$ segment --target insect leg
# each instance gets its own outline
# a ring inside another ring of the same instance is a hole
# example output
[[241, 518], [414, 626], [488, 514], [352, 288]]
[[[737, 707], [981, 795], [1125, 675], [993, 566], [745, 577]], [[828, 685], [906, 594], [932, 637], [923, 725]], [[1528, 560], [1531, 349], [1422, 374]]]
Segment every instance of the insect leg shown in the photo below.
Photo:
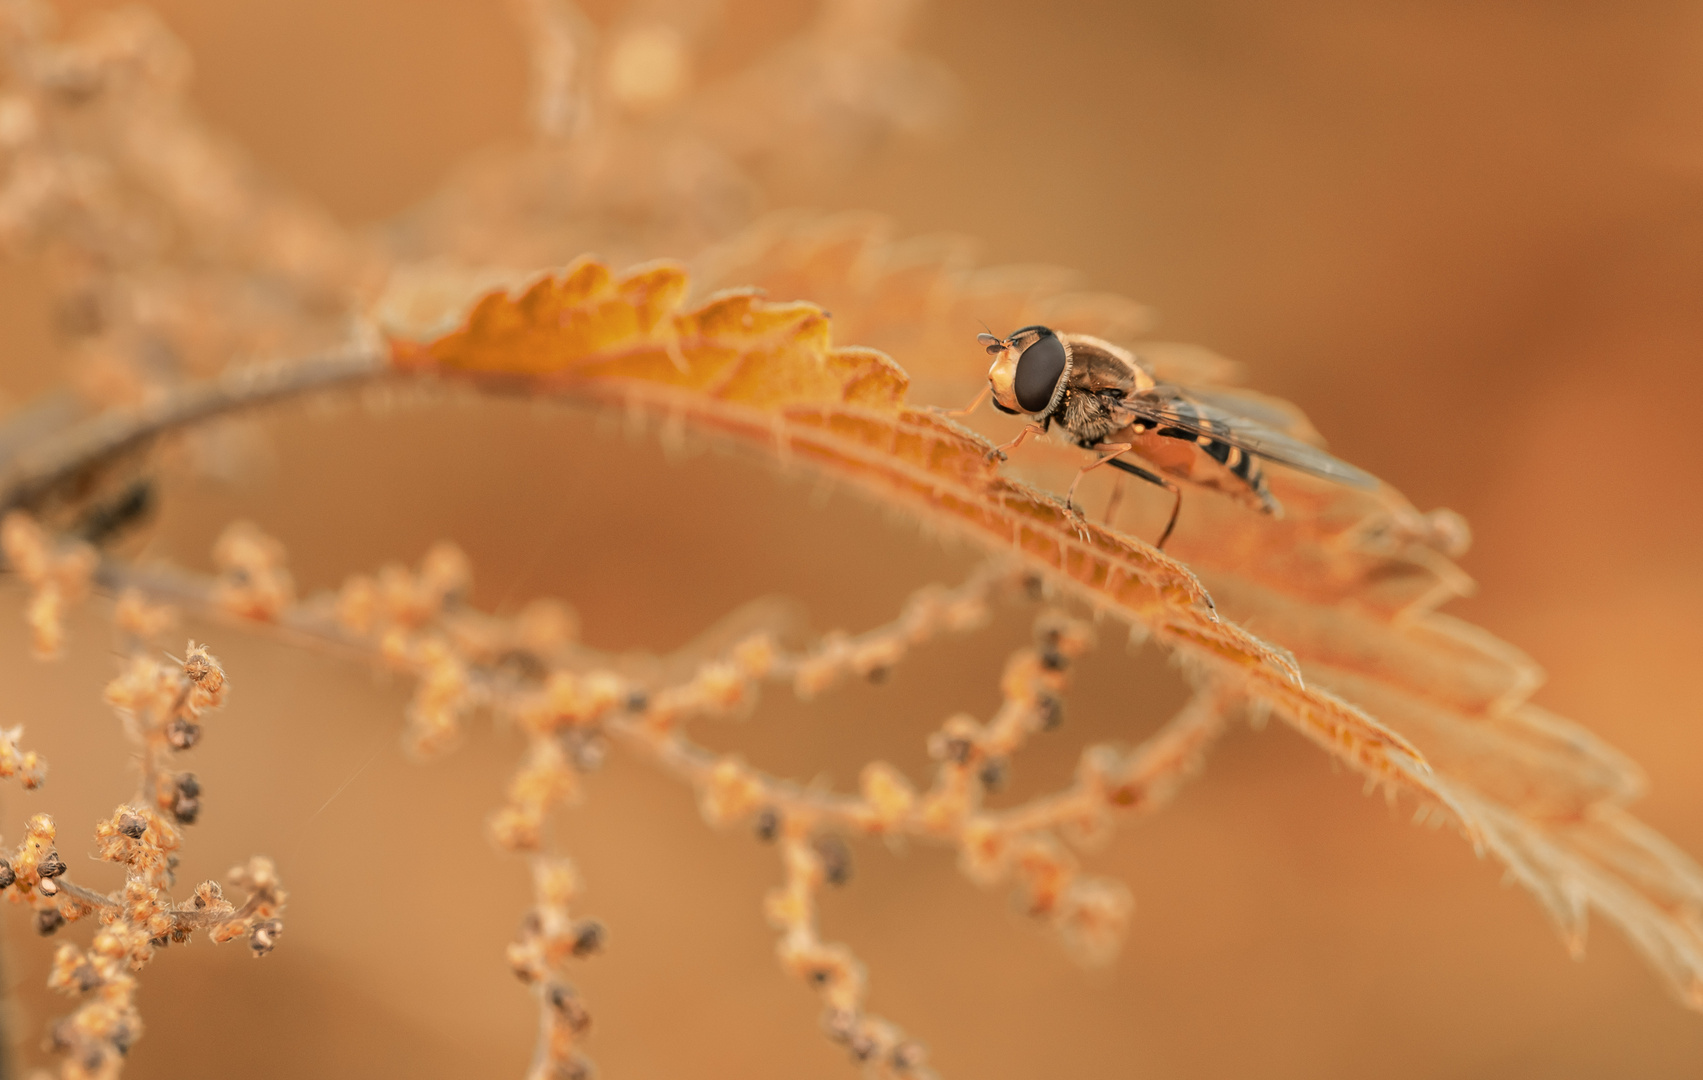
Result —
[[1108, 528], [1116, 529], [1116, 515], [1121, 506], [1121, 502], [1124, 492], [1124, 484], [1120, 479], [1114, 481], [1112, 492], [1104, 516], [1105, 523]]
[[1099, 459], [1079, 471], [1067, 493], [1066, 502], [1067, 506], [1074, 506], [1074, 493], [1084, 476], [1092, 470], [1109, 462], [1118, 455], [1130, 449], [1132, 444], [1122, 443], [1120, 444], [1104, 444], [1095, 448], [1106, 452]]
[[1031, 437], [1036, 435], [1045, 434], [1046, 428], [1041, 425], [1032, 423], [1026, 427], [1012, 440], [993, 449], [987, 456], [990, 460], [1004, 460], [1007, 456], [1006, 452], [1019, 446]]
[[1181, 488], [1171, 481], [1122, 459], [1107, 459], [1105, 463], [1109, 464], [1113, 467], [1164, 488], [1174, 495], [1174, 504], [1166, 526], [1155, 547], [1162, 550], [1176, 524], [1181, 504]]

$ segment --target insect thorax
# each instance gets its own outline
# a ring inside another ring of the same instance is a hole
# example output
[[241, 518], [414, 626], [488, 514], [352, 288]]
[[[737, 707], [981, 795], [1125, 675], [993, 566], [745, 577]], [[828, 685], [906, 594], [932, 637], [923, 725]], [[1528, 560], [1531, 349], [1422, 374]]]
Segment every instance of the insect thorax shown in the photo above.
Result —
[[1091, 447], [1102, 442], [1113, 432], [1124, 426], [1127, 421], [1117, 403], [1103, 394], [1088, 390], [1067, 387], [1057, 410], [1057, 419], [1071, 434], [1081, 446]]

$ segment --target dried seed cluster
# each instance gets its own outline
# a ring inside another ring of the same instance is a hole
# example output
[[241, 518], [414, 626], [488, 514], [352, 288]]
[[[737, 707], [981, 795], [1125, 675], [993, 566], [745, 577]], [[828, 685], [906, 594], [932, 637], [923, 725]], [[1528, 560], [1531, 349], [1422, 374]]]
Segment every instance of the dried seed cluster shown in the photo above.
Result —
[[63, 650], [65, 638], [64, 621], [67, 608], [85, 597], [99, 559], [93, 547], [81, 541], [51, 540], [44, 530], [28, 515], [15, 510], [0, 521], [0, 549], [4, 552], [7, 564], [29, 586], [31, 593], [26, 615], [35, 654], [42, 658], [56, 657]]
[[25, 789], [33, 789], [40, 786], [46, 778], [47, 763], [36, 751], [20, 749], [19, 743], [23, 730], [22, 725], [0, 731], [0, 780], [16, 776]]
[[[539, 900], [509, 954], [517, 972], [538, 993], [542, 1018], [537, 1076], [585, 1076], [591, 1067], [580, 1043], [589, 1020], [584, 1003], [561, 976], [562, 963], [601, 944], [602, 925], [571, 920], [567, 906], [575, 888], [571, 866], [549, 854], [548, 824], [554, 809], [583, 795], [584, 781], [616, 743], [630, 746], [696, 785], [706, 819], [721, 826], [748, 822], [759, 839], [778, 843], [786, 876], [765, 907], [779, 932], [782, 963], [823, 995], [825, 1031], [875, 1076], [926, 1076], [923, 1047], [895, 1025], [865, 1009], [866, 975], [848, 949], [817, 937], [815, 892], [851, 881], [853, 836], [901, 836], [957, 846], [966, 872], [982, 883], [1015, 880], [1022, 909], [1056, 930], [1077, 955], [1098, 962], [1113, 952], [1132, 906], [1122, 886], [1085, 876], [1065, 841], [1087, 844], [1105, 834], [1113, 810], [1134, 805], [1164, 774], [1129, 776], [1126, 761], [1106, 747], [1089, 752], [1072, 788], [1006, 810], [985, 809], [984, 798], [1001, 787], [1026, 741], [1060, 726], [1071, 664], [1095, 644], [1091, 627], [1059, 607], [1041, 606], [1031, 644], [1012, 653], [1001, 676], [1002, 706], [985, 722], [953, 716], [928, 741], [937, 763], [933, 781], [924, 791], [887, 762], [866, 765], [854, 794], [804, 789], [754, 768], [735, 755], [713, 755], [690, 739], [693, 719], [739, 716], [753, 706], [765, 684], [780, 683], [804, 698], [820, 694], [848, 675], [881, 681], [918, 646], [941, 635], [969, 632], [987, 623], [997, 595], [1032, 601], [1046, 592], [1039, 583], [989, 563], [958, 588], [930, 586], [916, 593], [892, 623], [857, 635], [831, 634], [796, 653], [783, 648], [774, 633], [760, 628], [736, 640], [720, 655], [697, 660], [678, 681], [637, 682], [577, 643], [572, 615], [558, 604], [541, 602], [506, 620], [480, 613], [468, 603], [473, 581], [464, 555], [440, 544], [414, 569], [397, 566], [349, 579], [332, 600], [311, 599], [270, 611], [268, 619], [363, 649], [381, 663], [416, 677], [409, 713], [409, 746], [427, 752], [447, 745], [475, 711], [506, 717], [526, 736], [526, 754], [488, 828], [497, 846], [532, 859]], [[124, 699], [154, 701], [140, 732], [160, 731], [171, 748], [175, 702], [139, 668]], [[266, 569], [284, 574], [282, 547], [247, 529], [242, 546], [267, 554]], [[225, 605], [231, 589], [220, 584], [210, 602]], [[262, 567], [251, 559], [248, 580]]]
[[508, 959], [517, 976], [532, 989], [540, 1004], [541, 1034], [529, 1080], [590, 1080], [593, 1066], [578, 1046], [591, 1025], [591, 1016], [574, 987], [564, 977], [567, 962], [600, 953], [609, 939], [604, 924], [592, 919], [575, 919], [569, 909], [580, 888], [573, 864], [561, 858], [534, 857], [532, 864], [536, 899], [534, 907], [526, 914], [517, 940], [508, 947]]
[[134, 646], [140, 646], [157, 641], [178, 626], [178, 611], [169, 605], [152, 603], [141, 589], [132, 587], [124, 590], [117, 599], [113, 614], [113, 621], [121, 636]]
[[176, 755], [195, 746], [201, 738], [201, 715], [223, 705], [227, 687], [223, 669], [205, 648], [191, 641], [181, 662], [169, 663], [146, 656], [132, 656], [122, 673], [107, 686], [105, 698], [122, 719], [127, 737], [141, 748], [143, 803], [166, 813], [177, 824], [192, 824], [200, 813], [202, 791], [195, 774], [172, 770]]
[[169, 663], [136, 655], [107, 687], [106, 698], [120, 716], [126, 735], [139, 749], [142, 777], [138, 797], [95, 826], [97, 858], [124, 868], [124, 886], [107, 894], [70, 882], [67, 863], [56, 848], [56, 827], [50, 815], [37, 814], [27, 822], [24, 838], [8, 859], [0, 859], [0, 887], [10, 901], [31, 907], [38, 932], [49, 936], [67, 924], [94, 915], [100, 925], [86, 949], [67, 942], [57, 950], [47, 985], [79, 1002], [74, 1012], [51, 1026], [47, 1045], [64, 1057], [60, 1075], [67, 1080], [111, 1080], [144, 1030], [136, 1005], [137, 974], [158, 950], [204, 929], [215, 943], [246, 936], [256, 957], [271, 952], [284, 928], [279, 916], [286, 898], [270, 861], [258, 856], [231, 872], [229, 881], [249, 894], [239, 907], [226, 899], [218, 882], [201, 882], [184, 904], [170, 898], [183, 840], [181, 827], [195, 822], [200, 810], [201, 785], [192, 774], [171, 770], [173, 756], [198, 742], [201, 716], [223, 704], [228, 686], [222, 667], [205, 647], [190, 643], [182, 660]]
[[212, 558], [219, 572], [216, 587], [216, 600], [220, 607], [237, 616], [271, 622], [294, 601], [295, 594], [294, 581], [286, 567], [283, 545], [249, 522], [237, 522], [227, 527], [216, 541]]
[[[410, 747], [427, 752], [447, 746], [475, 711], [506, 717], [527, 737], [524, 757], [488, 827], [498, 847], [532, 858], [539, 899], [509, 955], [517, 971], [538, 993], [543, 1016], [537, 1076], [585, 1076], [591, 1067], [580, 1044], [588, 1022], [585, 1004], [560, 976], [561, 962], [601, 940], [602, 928], [573, 923], [565, 906], [574, 889], [571, 867], [547, 853], [552, 811], [583, 796], [584, 781], [616, 743], [630, 746], [696, 785], [705, 818], [715, 825], [749, 824], [759, 839], [778, 843], [787, 876], [766, 903], [784, 965], [823, 995], [824, 1030], [875, 1077], [926, 1076], [922, 1045], [865, 1007], [866, 975], [848, 949], [817, 937], [815, 892], [852, 879], [851, 836], [901, 836], [955, 846], [966, 873], [981, 883], [1014, 882], [1020, 908], [1056, 933], [1085, 962], [1104, 962], [1114, 953], [1133, 905], [1124, 886], [1083, 874], [1070, 845], [1090, 845], [1105, 835], [1116, 810], [1151, 807], [1199, 755], [1172, 747], [1158, 756], [1090, 747], [1070, 788], [1016, 806], [990, 810], [983, 800], [1002, 787], [1026, 742], [1061, 725], [1071, 665], [1096, 643], [1090, 624], [1044, 602], [1034, 622], [1033, 642], [1010, 655], [1000, 678], [1002, 705], [985, 723], [967, 715], [952, 716], [927, 740], [936, 773], [926, 790], [884, 761], [868, 763], [851, 795], [804, 789], [755, 769], [736, 755], [712, 755], [689, 738], [692, 720], [743, 715], [768, 683], [788, 685], [802, 698], [823, 693], [848, 675], [881, 681], [918, 646], [938, 636], [972, 631], [987, 623], [995, 596], [1045, 601], [1043, 584], [990, 563], [957, 588], [930, 586], [913, 595], [893, 623], [856, 635], [832, 633], [797, 653], [783, 648], [774, 634], [760, 628], [733, 642], [723, 654], [698, 660], [678, 682], [638, 682], [576, 642], [573, 616], [557, 603], [536, 602], [514, 618], [499, 619], [471, 608], [471, 570], [458, 549], [440, 544], [414, 570], [398, 566], [350, 579], [331, 601], [312, 599], [271, 613], [298, 632], [313, 628], [417, 679], [408, 726]], [[1185, 744], [1199, 748], [1217, 731], [1230, 704], [1204, 684], [1195, 704], [1172, 727], [1208, 733]], [[282, 568], [282, 549], [251, 533], [247, 542]]]

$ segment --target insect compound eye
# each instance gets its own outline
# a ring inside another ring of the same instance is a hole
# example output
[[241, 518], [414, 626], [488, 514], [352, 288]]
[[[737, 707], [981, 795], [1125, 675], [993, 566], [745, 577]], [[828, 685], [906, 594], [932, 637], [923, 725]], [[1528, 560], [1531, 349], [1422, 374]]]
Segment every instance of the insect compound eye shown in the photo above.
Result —
[[1043, 411], [1051, 401], [1058, 383], [1067, 366], [1067, 353], [1064, 343], [1055, 335], [1045, 334], [1023, 351], [1017, 362], [1013, 384], [1013, 389], [1018, 402], [1025, 412], [1033, 414]]

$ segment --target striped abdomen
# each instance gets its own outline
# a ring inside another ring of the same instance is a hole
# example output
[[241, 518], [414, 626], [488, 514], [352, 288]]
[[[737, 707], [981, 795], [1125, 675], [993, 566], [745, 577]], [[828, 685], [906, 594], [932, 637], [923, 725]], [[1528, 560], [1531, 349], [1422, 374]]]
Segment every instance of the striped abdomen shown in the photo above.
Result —
[[1228, 426], [1221, 420], [1203, 415], [1184, 398], [1176, 398], [1166, 403], [1169, 409], [1182, 419], [1201, 429], [1197, 431], [1167, 425], [1161, 421], [1138, 419], [1128, 429], [1138, 436], [1150, 433], [1164, 438], [1193, 443], [1254, 494], [1266, 512], [1277, 512], [1278, 504], [1269, 492], [1265, 474], [1257, 457], [1217, 436], [1228, 433]]

